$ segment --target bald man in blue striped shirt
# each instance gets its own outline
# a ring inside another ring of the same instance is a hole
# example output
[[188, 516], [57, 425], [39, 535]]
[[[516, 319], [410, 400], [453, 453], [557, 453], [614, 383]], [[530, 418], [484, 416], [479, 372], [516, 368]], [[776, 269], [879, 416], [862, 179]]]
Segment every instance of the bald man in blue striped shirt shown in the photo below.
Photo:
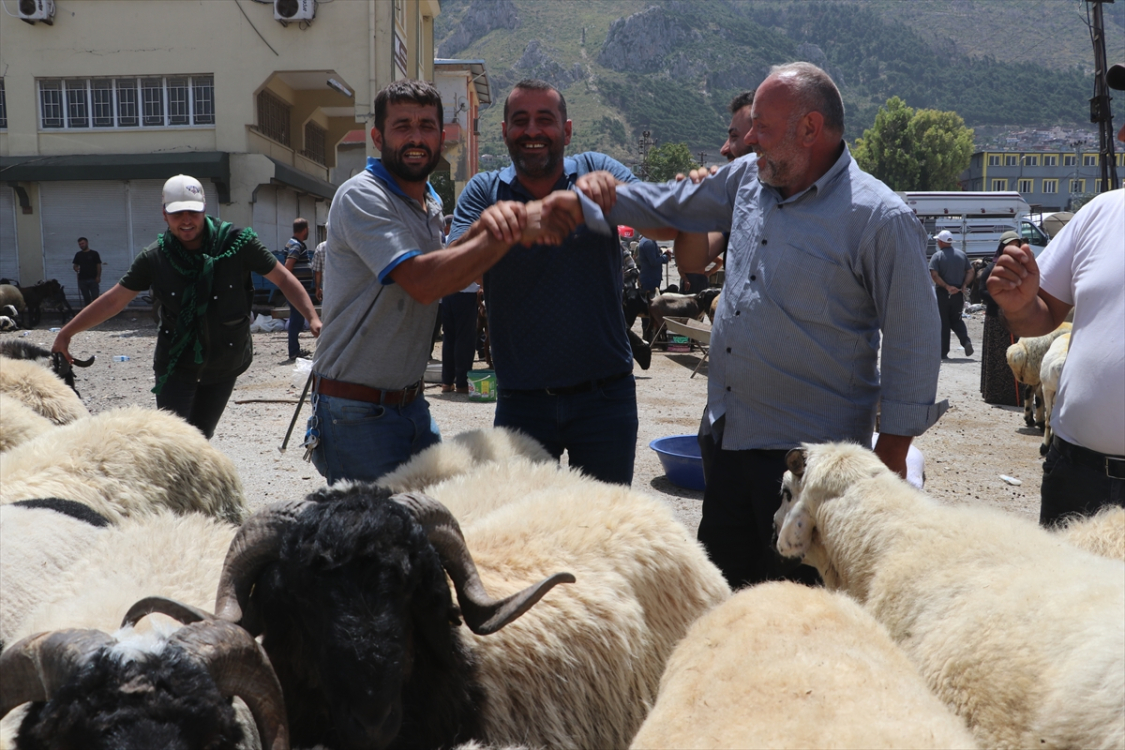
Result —
[[[593, 228], [622, 223], [637, 227], [673, 226], [684, 232], [730, 231], [726, 279], [712, 334], [708, 400], [699, 431], [707, 482], [698, 537], [733, 587], [782, 578], [815, 582], [815, 570], [788, 566], [774, 551], [772, 517], [778, 505], [786, 452], [801, 443], [847, 440], [870, 446], [878, 410], [881, 430], [875, 451], [889, 467], [905, 476], [905, 459], [912, 439], [934, 424], [948, 405], [935, 403], [940, 357], [938, 342], [939, 322], [925, 256], [925, 234], [917, 218], [887, 186], [859, 169], [843, 141], [843, 103], [830, 76], [809, 63], [795, 63], [774, 68], [755, 94], [747, 143], [754, 151], [695, 183], [615, 185], [606, 175], [591, 175], [578, 183], [585, 220]], [[680, 267], [703, 266], [705, 258], [676, 257]]]

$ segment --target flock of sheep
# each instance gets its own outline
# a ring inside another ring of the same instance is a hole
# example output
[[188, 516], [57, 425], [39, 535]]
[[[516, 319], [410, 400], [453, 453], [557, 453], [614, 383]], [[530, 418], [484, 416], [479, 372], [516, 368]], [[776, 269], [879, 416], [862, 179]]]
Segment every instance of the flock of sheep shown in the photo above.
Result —
[[0, 360], [0, 748], [424, 748], [1043, 747], [1125, 748], [1125, 509], [1115, 508], [1054, 533], [999, 511], [939, 505], [892, 474], [867, 449], [843, 444], [808, 446], [791, 454], [777, 518], [779, 552], [818, 567], [825, 589], [773, 582], [733, 593], [689, 532], [658, 499], [559, 467], [534, 440], [500, 429], [469, 432], [429, 449], [375, 485], [344, 483], [249, 514], [235, 467], [196, 431], [170, 414], [133, 407], [91, 415], [58, 376], [34, 361]]

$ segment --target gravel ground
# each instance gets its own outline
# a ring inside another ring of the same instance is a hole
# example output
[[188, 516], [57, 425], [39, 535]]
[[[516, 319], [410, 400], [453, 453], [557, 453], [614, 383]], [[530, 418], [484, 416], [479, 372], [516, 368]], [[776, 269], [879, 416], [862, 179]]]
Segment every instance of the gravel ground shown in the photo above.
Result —
[[[925, 455], [927, 492], [950, 504], [989, 504], [1012, 512], [1037, 517], [1041, 463], [1038, 452], [1040, 434], [1024, 427], [1022, 409], [986, 405], [979, 396], [980, 361], [979, 357], [982, 323], [979, 314], [966, 322], [979, 354], [963, 357], [956, 348], [942, 365], [938, 399], [947, 398], [951, 407], [939, 423], [915, 442]], [[212, 443], [234, 460], [252, 506], [300, 497], [323, 484], [321, 476], [303, 459], [300, 447], [309, 406], [305, 405], [286, 453], [278, 452], [301, 390], [294, 382], [294, 366], [286, 359], [286, 333], [254, 333], [255, 362], [238, 382]], [[656, 454], [648, 448], [649, 442], [664, 435], [695, 434], [706, 397], [706, 364], [697, 376], [689, 377], [700, 355], [655, 353], [649, 371], [636, 370], [640, 425], [633, 488], [664, 499], [692, 531], [698, 526], [702, 493], [675, 487], [666, 479]], [[70, 351], [77, 357], [98, 356], [94, 367], [77, 371], [82, 398], [92, 413], [131, 404], [154, 406], [152, 358], [156, 330], [148, 311], [127, 310], [103, 325], [74, 337]], [[491, 425], [494, 404], [469, 401], [466, 395], [441, 394], [436, 384], [425, 391], [433, 414], [444, 436]], [[49, 348], [54, 336], [46, 327], [60, 324], [46, 317], [39, 329], [10, 334]], [[1000, 479], [1002, 473], [1023, 482], [1015, 487]], [[302, 344], [311, 350], [315, 344], [309, 334], [302, 334]], [[116, 362], [114, 356], [129, 356], [129, 361]]]

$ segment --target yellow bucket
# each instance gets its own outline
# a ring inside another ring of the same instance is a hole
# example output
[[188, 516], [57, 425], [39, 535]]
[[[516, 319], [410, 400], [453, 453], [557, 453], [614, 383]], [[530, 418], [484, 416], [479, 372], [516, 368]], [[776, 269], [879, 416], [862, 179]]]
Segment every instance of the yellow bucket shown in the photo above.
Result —
[[467, 377], [469, 392], [468, 397], [470, 401], [479, 401], [490, 402], [496, 400], [497, 388], [495, 370], [477, 370], [469, 372]]

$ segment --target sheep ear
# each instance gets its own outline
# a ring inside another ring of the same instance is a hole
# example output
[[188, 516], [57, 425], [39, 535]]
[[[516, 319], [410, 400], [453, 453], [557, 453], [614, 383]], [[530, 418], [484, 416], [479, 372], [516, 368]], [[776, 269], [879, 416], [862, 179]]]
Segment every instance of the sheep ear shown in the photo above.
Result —
[[777, 549], [782, 556], [793, 558], [803, 558], [811, 548], [813, 531], [815, 527], [815, 522], [809, 509], [803, 498], [795, 504], [786, 516], [778, 536]]
[[786, 467], [795, 477], [802, 477], [805, 470], [806, 460], [806, 452], [804, 448], [794, 448], [787, 453], [786, 458]]

